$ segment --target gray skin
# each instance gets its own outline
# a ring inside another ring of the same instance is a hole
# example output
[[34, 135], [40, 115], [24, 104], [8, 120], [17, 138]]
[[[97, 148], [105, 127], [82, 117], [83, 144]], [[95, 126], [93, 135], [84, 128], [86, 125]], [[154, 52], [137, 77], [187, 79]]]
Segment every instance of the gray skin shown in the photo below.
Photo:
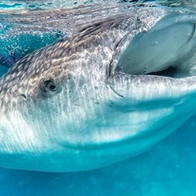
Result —
[[[19, 61], [1, 78], [0, 85], [0, 166], [9, 168], [40, 171], [65, 172], [89, 170], [102, 167], [128, 158], [144, 151], [168, 135], [195, 113], [196, 105], [196, 77], [192, 74], [194, 69], [193, 56], [194, 46], [192, 42], [194, 38], [194, 15], [169, 15], [169, 24], [165, 25], [165, 16], [170, 14], [160, 8], [136, 8], [132, 8], [128, 14], [106, 17], [102, 20], [96, 21], [83, 27], [74, 35], [32, 53]], [[171, 65], [175, 65], [182, 56], [187, 56], [186, 61], [188, 66], [184, 66], [184, 61], [180, 64], [184, 71], [183, 77], [178, 78], [148, 75], [142, 75], [145, 69], [144, 74], [164, 69]], [[154, 48], [141, 46], [149, 40], [166, 34], [173, 36], [173, 24], [177, 24], [177, 30], [182, 25], [186, 28], [172, 44], [172, 39], [165, 45], [166, 41]], [[154, 52], [149, 55], [156, 60], [155, 68], [151, 69], [150, 63], [143, 65], [142, 62], [148, 60], [149, 54], [145, 55], [148, 49]], [[160, 50], [163, 52], [170, 49], [175, 57], [165, 54], [166, 60], [159, 60]], [[143, 60], [135, 59], [133, 55], [131, 60], [128, 55], [134, 50], [135, 54], [141, 53]], [[182, 54], [178, 52], [182, 47], [186, 48]], [[131, 68], [135, 66], [139, 66], [138, 70]], [[172, 47], [167, 47], [170, 42]], [[183, 36], [183, 41], [179, 42]]]

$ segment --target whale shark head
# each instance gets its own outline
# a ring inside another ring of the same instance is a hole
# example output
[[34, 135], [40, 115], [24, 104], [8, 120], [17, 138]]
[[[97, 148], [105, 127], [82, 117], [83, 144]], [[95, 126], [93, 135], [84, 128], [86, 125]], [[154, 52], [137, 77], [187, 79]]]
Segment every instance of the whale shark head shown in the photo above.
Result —
[[150, 16], [147, 11], [115, 17], [109, 17], [82, 27], [78, 33], [44, 48], [38, 50], [18, 61], [0, 80], [0, 166], [9, 168], [42, 171], [63, 172], [88, 170], [102, 167], [141, 153], [165, 137], [177, 128], [195, 112], [196, 78], [194, 72], [195, 15], [181, 15], [175, 14], [164, 17], [158, 22], [157, 14], [159, 10], [154, 9]]

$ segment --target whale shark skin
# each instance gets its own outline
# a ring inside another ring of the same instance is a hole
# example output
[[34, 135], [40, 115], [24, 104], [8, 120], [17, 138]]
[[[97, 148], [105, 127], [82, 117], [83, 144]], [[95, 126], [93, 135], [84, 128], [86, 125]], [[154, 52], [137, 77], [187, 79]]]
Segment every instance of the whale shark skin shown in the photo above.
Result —
[[[105, 17], [81, 26], [78, 32], [53, 44], [40, 49], [21, 59], [2, 76], [0, 83], [0, 166], [7, 168], [51, 172], [68, 172], [89, 170], [99, 168], [129, 158], [145, 151], [174, 131], [195, 113], [196, 101], [196, 78], [194, 70], [195, 34], [195, 22], [196, 17], [194, 13], [173, 13], [159, 7], [133, 7], [128, 13]], [[170, 66], [174, 67], [176, 71], [172, 76], [156, 75], [150, 73], [165, 70]]]

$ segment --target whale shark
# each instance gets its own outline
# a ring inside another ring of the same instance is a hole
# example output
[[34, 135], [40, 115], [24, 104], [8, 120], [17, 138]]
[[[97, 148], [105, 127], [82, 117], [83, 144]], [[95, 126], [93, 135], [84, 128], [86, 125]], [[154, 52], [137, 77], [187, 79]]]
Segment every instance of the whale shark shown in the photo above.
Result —
[[162, 7], [130, 7], [128, 12], [100, 18], [79, 26], [78, 31], [72, 35], [61, 39], [50, 45], [35, 51], [21, 59], [6, 72], [0, 79], [0, 166], [6, 168], [50, 172], [72, 172], [96, 169], [121, 161], [144, 152], [174, 131], [196, 112], [196, 75], [195, 70], [196, 34], [195, 27], [196, 13], [186, 13], [168, 10]]

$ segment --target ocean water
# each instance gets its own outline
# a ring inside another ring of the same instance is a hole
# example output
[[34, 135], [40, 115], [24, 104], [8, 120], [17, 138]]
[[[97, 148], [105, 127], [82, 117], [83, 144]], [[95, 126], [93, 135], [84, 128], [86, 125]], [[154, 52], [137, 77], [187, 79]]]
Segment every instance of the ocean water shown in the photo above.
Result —
[[[196, 116], [193, 116], [177, 130], [169, 136], [146, 152], [140, 155], [112, 165], [99, 169], [90, 171], [70, 173], [52, 173], [34, 172], [13, 170], [0, 168], [0, 196], [72, 196], [166, 196], [196, 196], [196, 128]], [[54, 24], [54, 18], [50, 19], [45, 22], [32, 17], [34, 10], [43, 9], [49, 10], [56, 8], [72, 7], [80, 5], [98, 3], [105, 3], [105, 1], [70, 1], [65, 1], [61, 0], [57, 1], [21, 1], [0, 1], [0, 76], [20, 58], [36, 49], [52, 43], [62, 37], [67, 36], [72, 33], [74, 27], [69, 23], [62, 27], [62, 21], [57, 17]], [[177, 7], [181, 6], [194, 8], [194, 2], [182, 0], [183, 1], [157, 1], [162, 6], [168, 6]], [[115, 14], [115, 9], [109, 11]], [[20, 13], [27, 14], [25, 18]], [[43, 17], [41, 13], [37, 18]], [[84, 18], [88, 21], [88, 15]], [[143, 3], [143, 1], [138, 1], [138, 3]]]

